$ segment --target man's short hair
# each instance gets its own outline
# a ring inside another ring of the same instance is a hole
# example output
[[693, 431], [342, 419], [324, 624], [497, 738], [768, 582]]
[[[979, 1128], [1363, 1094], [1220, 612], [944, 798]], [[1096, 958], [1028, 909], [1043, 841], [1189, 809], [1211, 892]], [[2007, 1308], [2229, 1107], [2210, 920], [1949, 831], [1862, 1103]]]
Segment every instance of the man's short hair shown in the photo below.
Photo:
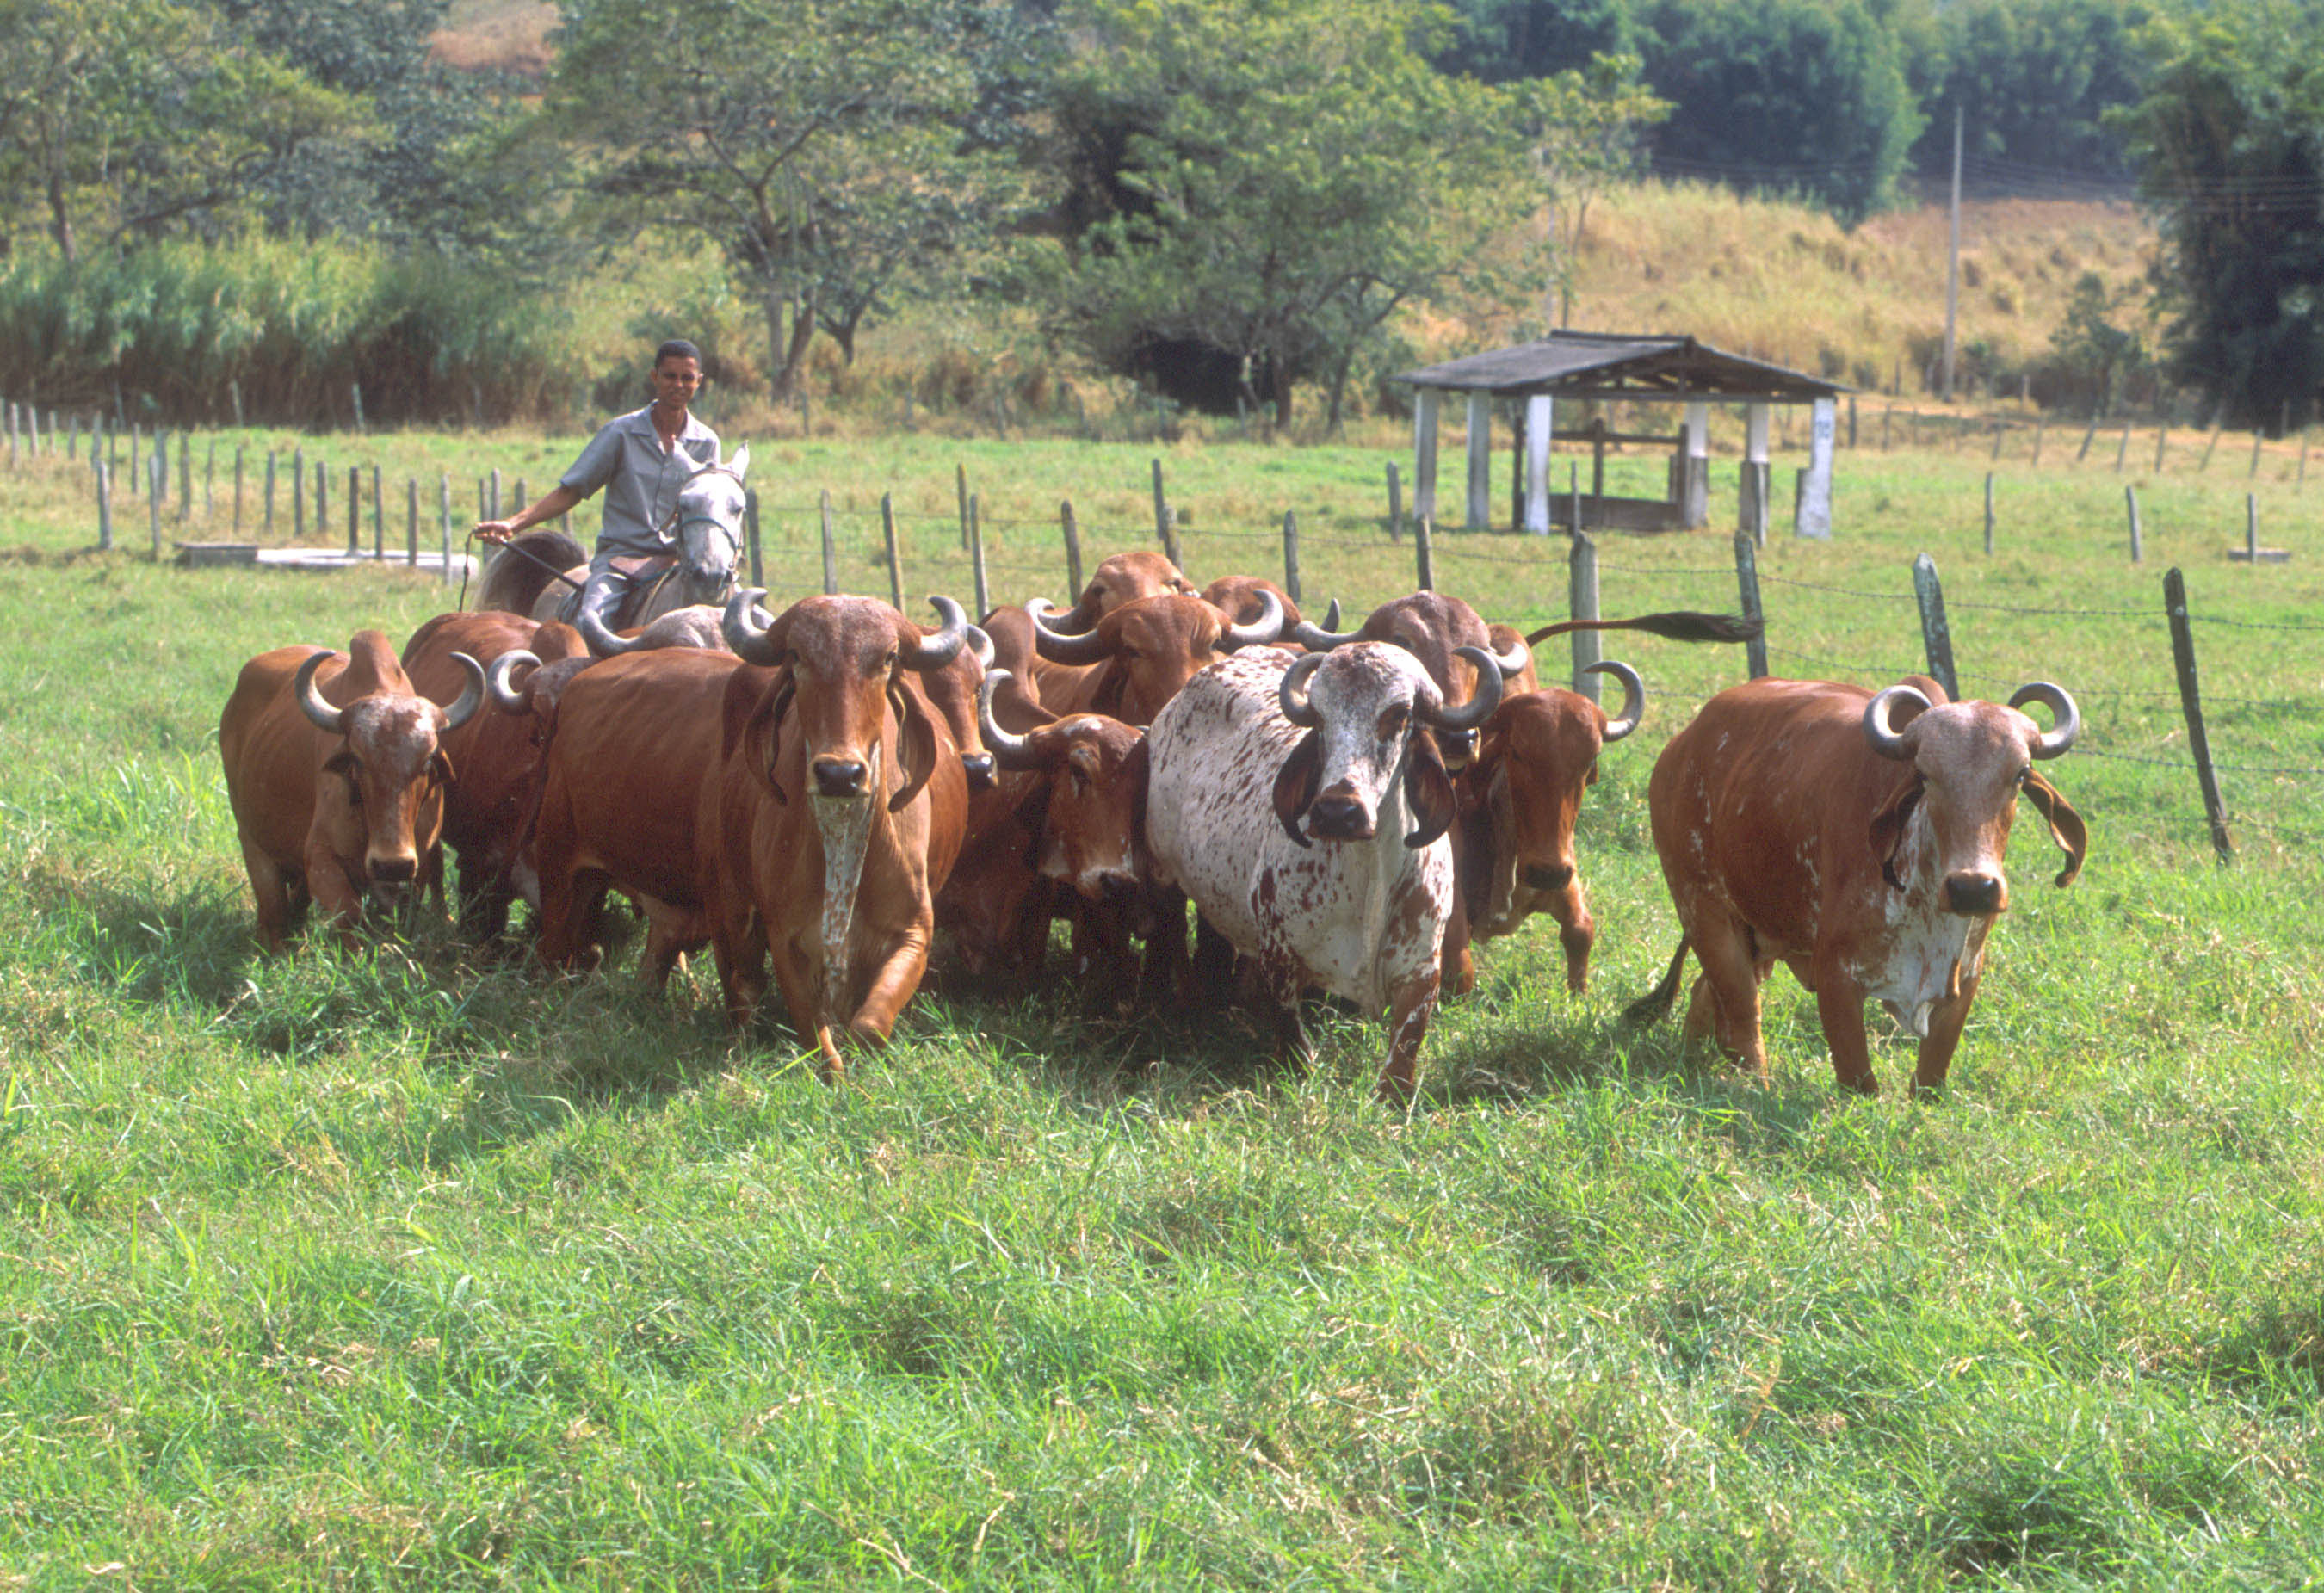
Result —
[[692, 342], [683, 338], [674, 338], [663, 342], [657, 349], [653, 364], [657, 368], [663, 360], [675, 357], [693, 360], [699, 367], [703, 363], [700, 349]]

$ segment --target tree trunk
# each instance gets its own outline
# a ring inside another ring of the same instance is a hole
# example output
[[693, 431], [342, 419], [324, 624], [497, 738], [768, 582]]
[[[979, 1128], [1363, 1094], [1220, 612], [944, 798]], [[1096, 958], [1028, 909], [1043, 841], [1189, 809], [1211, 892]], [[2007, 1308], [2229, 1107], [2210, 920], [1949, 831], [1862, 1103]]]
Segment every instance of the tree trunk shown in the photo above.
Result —
[[1345, 351], [1335, 364], [1330, 383], [1327, 428], [1332, 435], [1337, 436], [1342, 428], [1345, 388], [1354, 355], [1352, 345]]
[[51, 229], [63, 261], [69, 262], [77, 261], [77, 244], [64, 190], [61, 170], [52, 164], [48, 176], [47, 194], [51, 217]]
[[1288, 362], [1278, 358], [1269, 362], [1268, 372], [1269, 396], [1275, 404], [1275, 423], [1277, 428], [1288, 428], [1292, 415], [1292, 382]]
[[770, 346], [774, 366], [770, 380], [770, 396], [775, 403], [789, 402], [797, 391], [806, 355], [817, 327], [813, 292], [795, 307], [787, 334], [784, 324], [784, 311], [788, 301], [783, 294], [770, 290], [764, 299], [764, 308], [770, 333]]

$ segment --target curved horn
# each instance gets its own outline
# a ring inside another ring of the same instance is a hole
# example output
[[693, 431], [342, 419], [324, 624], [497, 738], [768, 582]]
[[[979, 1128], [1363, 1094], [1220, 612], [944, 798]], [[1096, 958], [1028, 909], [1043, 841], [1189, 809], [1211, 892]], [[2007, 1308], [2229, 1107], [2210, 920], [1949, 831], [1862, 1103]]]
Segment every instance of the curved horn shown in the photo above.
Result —
[[2054, 727], [2038, 737], [2031, 750], [2034, 759], [2049, 760], [2064, 754], [2077, 739], [2081, 725], [2077, 704], [2062, 687], [2043, 680], [2023, 685], [2009, 699], [2008, 706], [2015, 709], [2031, 701], [2051, 708]]
[[1609, 720], [1601, 734], [1601, 744], [1610, 744], [1626, 737], [1637, 728], [1642, 714], [1646, 695], [1641, 678], [1634, 669], [1619, 660], [1605, 659], [1585, 667], [1585, 672], [1609, 675], [1622, 683], [1626, 698], [1619, 716]]
[[1106, 638], [1094, 629], [1076, 633], [1052, 629], [1044, 617], [1054, 610], [1045, 598], [1033, 598], [1025, 606], [1035, 630], [1037, 649], [1042, 658], [1056, 663], [1074, 665], [1095, 664], [1109, 656], [1111, 649]]
[[576, 615], [574, 622], [594, 657], [603, 658], [623, 655], [635, 649], [639, 644], [635, 639], [622, 639], [607, 625], [601, 612], [585, 607]]
[[991, 638], [981, 626], [971, 624], [968, 629], [967, 646], [982, 668], [988, 670], [992, 669], [996, 658], [996, 649]]
[[1318, 728], [1322, 723], [1320, 714], [1313, 707], [1308, 692], [1308, 680], [1325, 660], [1325, 652], [1314, 649], [1293, 663], [1282, 677], [1278, 690], [1278, 703], [1285, 718], [1295, 725], [1309, 729]]
[[1342, 614], [1339, 601], [1333, 597], [1329, 605], [1323, 624], [1320, 626], [1304, 620], [1286, 633], [1309, 651], [1326, 652], [1360, 638], [1360, 631], [1341, 632], [1336, 629]]
[[541, 662], [537, 656], [525, 649], [513, 649], [497, 656], [486, 671], [486, 691], [495, 707], [505, 713], [521, 715], [530, 712], [530, 677], [526, 688], [517, 689], [512, 683], [514, 671], [528, 665], [537, 670]]
[[950, 664], [968, 643], [971, 626], [960, 603], [948, 597], [932, 594], [927, 599], [939, 616], [942, 627], [935, 634], [920, 639], [908, 639], [899, 649], [899, 660], [906, 668], [924, 673], [940, 669]]
[[1504, 680], [1512, 680], [1523, 674], [1532, 662], [1530, 647], [1521, 636], [1506, 653], [1492, 653], [1490, 657]]
[[1926, 696], [1915, 687], [1898, 684], [1882, 689], [1868, 702], [1862, 722], [1865, 737], [1871, 750], [1881, 757], [1894, 760], [1905, 760], [1911, 756], [1902, 733], [1892, 727], [1889, 720], [1895, 705], [1908, 702], [1924, 712], [1931, 706]]
[[999, 725], [993, 715], [993, 698], [999, 687], [1015, 677], [1005, 668], [988, 671], [981, 681], [978, 693], [978, 716], [983, 744], [1000, 768], [1011, 770], [1028, 770], [1042, 768], [1042, 760], [1032, 751], [1028, 737], [1010, 732]]
[[1221, 650], [1231, 650], [1249, 646], [1269, 644], [1278, 640], [1283, 632], [1284, 611], [1281, 600], [1270, 590], [1260, 587], [1254, 594], [1260, 605], [1259, 618], [1247, 625], [1229, 622], [1222, 626], [1219, 644]]
[[487, 686], [484, 668], [471, 655], [456, 651], [450, 655], [451, 661], [460, 666], [469, 679], [460, 696], [453, 704], [442, 707], [443, 722], [440, 733], [456, 730], [476, 713], [484, 702]]
[[293, 681], [294, 696], [305, 715], [318, 728], [330, 734], [344, 733], [344, 710], [333, 706], [323, 697], [314, 683], [314, 677], [322, 663], [336, 655], [327, 649], [311, 654], [300, 667]]
[[1468, 658], [1476, 672], [1476, 687], [1471, 699], [1457, 709], [1428, 704], [1425, 700], [1415, 701], [1416, 713], [1432, 728], [1462, 734], [1480, 728], [1499, 705], [1505, 684], [1491, 652], [1471, 645], [1457, 649], [1455, 656]]
[[730, 649], [748, 663], [771, 667], [779, 662], [779, 649], [769, 635], [772, 625], [761, 625], [757, 621], [758, 605], [767, 594], [764, 588], [739, 589], [728, 602], [722, 617], [721, 632]]

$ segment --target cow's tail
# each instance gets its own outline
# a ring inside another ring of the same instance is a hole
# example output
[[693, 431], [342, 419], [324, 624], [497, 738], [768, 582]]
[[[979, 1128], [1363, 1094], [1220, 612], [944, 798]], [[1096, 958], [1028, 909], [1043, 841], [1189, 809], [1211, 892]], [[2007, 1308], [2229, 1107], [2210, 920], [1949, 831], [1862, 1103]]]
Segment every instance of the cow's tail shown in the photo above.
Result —
[[1763, 634], [1764, 622], [1757, 619], [1690, 611], [1670, 611], [1618, 620], [1570, 621], [1551, 624], [1526, 635], [1527, 646], [1535, 646], [1554, 636], [1582, 630], [1628, 630], [1643, 631], [1670, 640], [1689, 642], [1743, 642]]
[[570, 536], [552, 529], [536, 529], [521, 533], [493, 558], [478, 593], [478, 611], [499, 610], [530, 616], [543, 590], [569, 568], [589, 562], [586, 550]]
[[1686, 938], [1682, 936], [1663, 978], [1648, 993], [1625, 1008], [1621, 1016], [1624, 1025], [1646, 1027], [1660, 1021], [1670, 1013], [1677, 994], [1689, 947]]

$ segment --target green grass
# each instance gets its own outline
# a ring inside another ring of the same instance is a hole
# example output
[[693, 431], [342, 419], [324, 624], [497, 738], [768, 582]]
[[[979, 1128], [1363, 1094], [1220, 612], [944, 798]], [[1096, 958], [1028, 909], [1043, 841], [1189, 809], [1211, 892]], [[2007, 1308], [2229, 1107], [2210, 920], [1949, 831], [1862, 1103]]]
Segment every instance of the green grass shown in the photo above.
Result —
[[[2289, 452], [2262, 468], [2264, 539], [2296, 550], [2291, 566], [2241, 569], [2242, 461], [2146, 483], [2147, 564], [2127, 565], [2110, 452], [2080, 467], [2002, 465], [1997, 554], [1980, 552], [1982, 455], [1841, 453], [1836, 541], [1762, 554], [1777, 671], [1873, 679], [1922, 665], [1912, 603], [1907, 565], [1923, 548], [1941, 565], [1966, 683], [1994, 695], [2039, 674], [2081, 697], [2087, 741], [2050, 772], [2091, 824], [2089, 867], [2064, 893], [2036, 822], [2012, 840], [2017, 889], [1945, 1100], [1837, 1096], [1808, 998], [1782, 973], [1768, 986], [1769, 1089], [1614, 1022], [1659, 971], [1674, 927], [1646, 834], [1644, 783], [1661, 741], [1742, 667], [1738, 651], [1621, 641], [1657, 695], [1585, 805], [1582, 861], [1601, 929], [1591, 995], [1568, 997], [1553, 935], [1485, 945], [1479, 991], [1439, 1013], [1409, 1117], [1370, 1101], [1380, 1028], [1330, 1011], [1306, 1074], [1268, 1065], [1238, 1019], [1113, 1012], [1063, 977], [1020, 999], [932, 980], [888, 1053], [826, 1091], [779, 1031], [730, 1040], [706, 963], [650, 1003], [626, 974], [558, 985], [463, 953], [438, 926], [350, 957], [319, 936], [284, 962], [260, 960], [215, 756], [215, 717], [242, 658], [275, 644], [414, 629], [444, 591], [392, 570], [332, 576], [179, 571], [96, 553], [78, 473], [0, 475], [0, 1577], [44, 1587], [1034, 1585], [1800, 1588], [2288, 1586], [2324, 1579], [2324, 1117], [2317, 1104], [2324, 777], [2224, 774], [2240, 861], [2216, 865], [2186, 758], [2159, 592], [2167, 564], [2188, 569], [2218, 759], [2240, 769], [2324, 768], [2324, 633], [2236, 628], [2324, 617], [2324, 544]], [[880, 593], [878, 496], [896, 493], [911, 593], [964, 590], [951, 467], [981, 495], [999, 597], [1063, 594], [1056, 504], [1074, 499], [1089, 556], [1151, 540], [1149, 448], [897, 437], [754, 448], [778, 593], [816, 581], [816, 494], [834, 493], [846, 582]], [[1279, 568], [1279, 516], [1300, 516], [1306, 594], [1371, 601], [1409, 587], [1409, 553], [1381, 536], [1381, 450], [1211, 446], [1161, 451], [1194, 575]], [[1443, 535], [1438, 585], [1521, 622], [1563, 615], [1564, 544]], [[1727, 538], [1607, 540], [1606, 611], [1732, 604]], [[387, 471], [553, 476], [572, 440], [409, 435], [307, 444]], [[1874, 1064], [1893, 1088], [1912, 1047], [1888, 1039]], [[1659, 460], [1618, 462], [1643, 491]]]

